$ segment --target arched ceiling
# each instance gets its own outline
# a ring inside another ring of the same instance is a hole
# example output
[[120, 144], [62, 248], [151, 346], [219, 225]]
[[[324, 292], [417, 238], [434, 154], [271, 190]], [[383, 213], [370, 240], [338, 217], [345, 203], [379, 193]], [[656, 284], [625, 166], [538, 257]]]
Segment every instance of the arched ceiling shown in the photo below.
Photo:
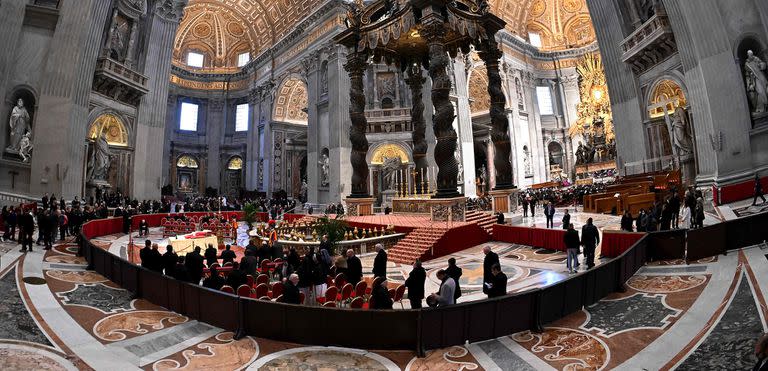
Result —
[[[249, 50], [253, 58], [289, 34], [298, 23], [329, 0], [190, 0], [176, 36], [174, 48], [174, 63], [184, 67], [187, 51], [194, 50], [205, 52], [205, 67], [216, 69], [236, 68], [238, 54]], [[583, 46], [595, 42], [595, 35], [585, 0], [489, 0], [492, 12], [507, 22], [507, 30], [527, 40], [529, 31], [538, 33], [542, 40], [542, 50], [548, 51], [569, 49]]]
[[585, 0], [489, 0], [491, 12], [507, 22], [507, 30], [527, 40], [529, 31], [541, 35], [542, 45], [541, 49], [548, 51], [569, 49], [583, 46], [595, 42], [595, 34]]

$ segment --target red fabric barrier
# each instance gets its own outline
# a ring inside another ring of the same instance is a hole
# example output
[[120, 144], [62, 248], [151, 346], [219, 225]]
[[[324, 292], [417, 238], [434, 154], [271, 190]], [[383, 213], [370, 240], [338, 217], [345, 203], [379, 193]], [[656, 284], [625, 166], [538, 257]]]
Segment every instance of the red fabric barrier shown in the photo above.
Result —
[[94, 220], [84, 224], [82, 228], [84, 236], [88, 239], [95, 237], [119, 233], [123, 232], [122, 231], [122, 218], [110, 218], [104, 219]]
[[546, 229], [526, 227], [501, 225], [497, 224], [493, 226], [493, 232], [494, 240], [504, 242], [512, 243], [540, 248], [544, 248], [552, 250], [565, 251], [565, 247], [563, 241], [565, 230], [559, 229]]
[[604, 231], [601, 243], [601, 256], [612, 258], [617, 257], [623, 253], [633, 245], [645, 235], [645, 233], [617, 231]]
[[[754, 198], [754, 179], [749, 179], [751, 180], [740, 183], [723, 186], [722, 187], [712, 186], [714, 203], [717, 205], [722, 205], [741, 200]], [[764, 177], [760, 179], [764, 192], [768, 187], [768, 177]]]

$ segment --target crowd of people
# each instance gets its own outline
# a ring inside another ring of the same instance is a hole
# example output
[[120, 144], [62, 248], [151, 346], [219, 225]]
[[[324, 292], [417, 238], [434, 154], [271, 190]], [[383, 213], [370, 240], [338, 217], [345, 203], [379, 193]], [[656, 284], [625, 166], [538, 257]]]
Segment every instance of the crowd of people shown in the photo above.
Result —
[[535, 216], [536, 208], [539, 205], [543, 205], [545, 200], [555, 206], [563, 206], [576, 205], [581, 203], [585, 195], [604, 192], [608, 183], [601, 183], [599, 184], [578, 185], [561, 188], [552, 188], [528, 189], [519, 193], [518, 198], [519, 203], [523, 208], [524, 217], [527, 217], [530, 211], [531, 216]]
[[691, 187], [681, 197], [676, 188], [671, 189], [662, 202], [656, 202], [653, 207], [646, 209], [641, 209], [637, 217], [633, 218], [632, 214], [628, 210], [623, 213], [620, 224], [622, 230], [632, 232], [632, 231], [643, 232], [663, 231], [682, 228], [694, 229], [703, 227], [703, 221], [705, 220], [704, 201], [702, 192]]

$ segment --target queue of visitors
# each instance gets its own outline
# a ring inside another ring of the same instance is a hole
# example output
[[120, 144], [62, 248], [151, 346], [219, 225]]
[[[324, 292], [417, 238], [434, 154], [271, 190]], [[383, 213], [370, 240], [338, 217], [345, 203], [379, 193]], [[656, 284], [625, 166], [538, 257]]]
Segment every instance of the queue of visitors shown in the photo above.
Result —
[[686, 228], [693, 229], [702, 228], [705, 217], [703, 196], [702, 192], [691, 187], [681, 197], [676, 189], [671, 189], [662, 202], [655, 203], [653, 207], [640, 210], [637, 218], [633, 218], [629, 211], [625, 211], [620, 221], [621, 230], [632, 232], [633, 231], [641, 232], [664, 231], [673, 229]]

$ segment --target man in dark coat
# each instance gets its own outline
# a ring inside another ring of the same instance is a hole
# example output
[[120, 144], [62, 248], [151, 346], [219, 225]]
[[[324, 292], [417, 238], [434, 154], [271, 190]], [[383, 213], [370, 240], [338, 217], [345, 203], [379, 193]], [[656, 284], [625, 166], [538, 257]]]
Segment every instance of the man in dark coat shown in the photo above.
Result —
[[593, 220], [594, 219], [590, 218], [587, 220], [587, 224], [582, 227], [581, 240], [581, 245], [584, 246], [584, 252], [587, 268], [588, 269], [594, 267], [594, 255], [596, 247], [599, 243], [600, 239], [598, 229], [593, 224]]
[[245, 272], [241, 270], [239, 265], [236, 262], [233, 266], [233, 270], [228, 275], [226, 280], [226, 284], [232, 287], [236, 291], [242, 285], [247, 283], [247, 276]]
[[140, 250], [140, 254], [141, 266], [148, 269], [151, 269], [151, 258], [150, 254], [152, 243], [150, 240], [145, 240], [145, 247]]
[[214, 266], [210, 268], [210, 276], [203, 280], [203, 286], [215, 290], [220, 290], [223, 285], [224, 285], [225, 281], [220, 275], [217, 268]]
[[209, 244], [204, 253], [206, 264], [209, 268], [213, 263], [218, 263], [218, 250], [211, 244]]
[[372, 272], [375, 277], [381, 277], [386, 278], [387, 262], [387, 255], [384, 249], [382, 244], [378, 243], [376, 246], [377, 254], [374, 260], [373, 268]]
[[138, 227], [139, 232], [139, 236], [144, 236], [148, 235], [149, 231], [149, 227], [147, 222], [145, 221], [147, 220], [142, 219]]
[[302, 304], [301, 302], [300, 293], [298, 288], [299, 276], [295, 273], [290, 275], [289, 279], [285, 280], [284, 287], [281, 302], [291, 304]]
[[578, 233], [574, 228], [573, 224], [569, 224], [568, 229], [565, 234], [563, 238], [567, 253], [567, 267], [570, 273], [575, 273], [579, 265], [578, 261], [578, 257], [580, 244], [580, 239]]
[[492, 298], [506, 295], [507, 283], [507, 276], [502, 272], [499, 264], [494, 264], [491, 269], [493, 277], [492, 281], [488, 284], [489, 286], [487, 292], [488, 297]]
[[33, 238], [33, 234], [35, 226], [34, 216], [29, 212], [21, 212], [18, 217], [18, 225], [21, 229], [19, 237], [21, 241], [22, 247], [20, 251], [21, 253], [27, 252], [27, 245], [28, 247], [28, 251], [32, 253]]
[[754, 195], [753, 202], [752, 206], [755, 206], [758, 197], [761, 198], [762, 202], [766, 204], [766, 200], [763, 194], [762, 185], [760, 181], [759, 177], [756, 173], [755, 175], [754, 186]]
[[234, 263], [236, 256], [235, 252], [231, 250], [231, 245], [227, 244], [225, 247], [225, 249], [221, 254], [222, 264], [226, 264], [227, 262]]
[[421, 308], [425, 290], [424, 286], [426, 278], [426, 270], [421, 266], [421, 261], [417, 259], [414, 264], [413, 268], [405, 282], [405, 285], [408, 291], [408, 298], [410, 301], [412, 310]]
[[552, 202], [548, 202], [544, 207], [544, 212], [546, 219], [546, 227], [549, 228], [553, 228], [553, 220], [555, 213], [555, 208], [553, 203]]
[[393, 303], [392, 299], [387, 288], [387, 282], [386, 277], [377, 285], [372, 288], [371, 297], [370, 301], [372, 304], [371, 309], [392, 309]]
[[185, 261], [185, 256], [179, 256], [177, 262], [177, 263], [173, 269], [172, 273], [172, 277], [179, 281], [189, 282], [190, 280], [187, 267]]
[[331, 252], [331, 248], [332, 244], [331, 243], [328, 239], [328, 235], [326, 234], [324, 235], [323, 235], [319, 246], [320, 250], [324, 250], [328, 251], [329, 255]]
[[523, 197], [522, 200], [523, 213], [523, 217], [527, 217], [528, 215], [528, 210], [529, 202], [527, 198], [528, 197]]
[[362, 278], [363, 273], [362, 270], [362, 265], [360, 260], [355, 254], [354, 250], [350, 249], [346, 251], [347, 259], [347, 269], [346, 274], [348, 282], [355, 286]]
[[149, 269], [162, 274], [164, 266], [163, 261], [162, 255], [159, 251], [159, 245], [156, 243], [154, 243], [151, 250], [149, 252], [149, 258], [150, 260]]
[[448, 263], [448, 268], [445, 269], [446, 274], [455, 281], [454, 300], [455, 303], [461, 295], [460, 282], [460, 277], [462, 276], [463, 272], [461, 268], [456, 265], [456, 258], [449, 258]]
[[165, 270], [165, 274], [174, 277], [174, 269], [178, 260], [178, 256], [173, 250], [173, 246], [167, 244], [166, 251], [163, 255], [162, 259], [163, 263], [163, 266]]
[[564, 214], [562, 218], [562, 220], [563, 226], [562, 224], [563, 229], [567, 230], [568, 229], [570, 224], [571, 216], [569, 213], [568, 209], [565, 209]]
[[195, 246], [194, 252], [186, 254], [185, 261], [185, 265], [186, 265], [189, 277], [189, 282], [198, 285], [202, 276], [204, 267], [203, 258], [200, 254], [201, 248], [200, 246]]
[[487, 294], [489, 286], [486, 284], [492, 283], [494, 277], [492, 272], [492, 268], [494, 264], [499, 264], [499, 257], [495, 252], [491, 251], [490, 247], [486, 246], [482, 249], [485, 255], [483, 265], [483, 293]]

